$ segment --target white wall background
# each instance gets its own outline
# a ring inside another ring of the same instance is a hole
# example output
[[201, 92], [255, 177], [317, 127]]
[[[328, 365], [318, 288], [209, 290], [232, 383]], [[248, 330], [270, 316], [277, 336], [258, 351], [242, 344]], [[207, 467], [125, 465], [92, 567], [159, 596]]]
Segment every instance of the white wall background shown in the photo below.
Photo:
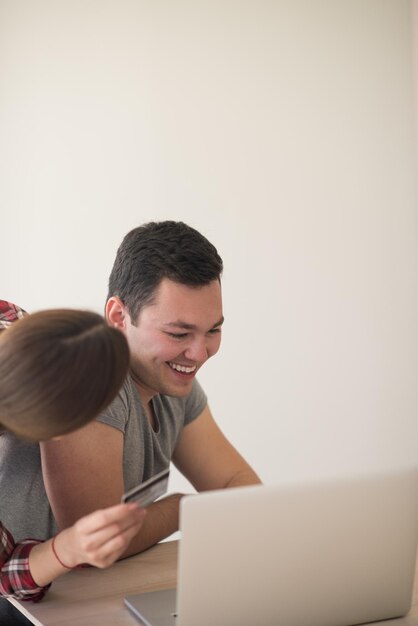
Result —
[[[411, 5], [403, 0], [0, 0], [0, 126], [1, 296], [30, 310], [58, 306], [88, 307], [102, 312], [109, 273], [118, 244], [129, 229], [150, 219], [182, 219], [202, 231], [217, 246], [225, 261], [224, 286], [225, 324], [222, 350], [202, 371], [200, 377], [220, 425], [268, 483], [290, 476], [333, 474], [418, 460], [418, 239], [414, 152]], [[183, 488], [181, 478], [175, 475], [173, 488]]]

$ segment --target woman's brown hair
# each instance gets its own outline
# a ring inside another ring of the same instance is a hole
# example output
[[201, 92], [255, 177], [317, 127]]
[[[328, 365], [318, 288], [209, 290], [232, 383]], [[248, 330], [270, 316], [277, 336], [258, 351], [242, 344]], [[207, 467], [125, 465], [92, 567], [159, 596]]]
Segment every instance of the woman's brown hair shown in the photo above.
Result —
[[37, 312], [15, 322], [6, 330], [0, 332], [0, 423], [2, 428], [27, 439], [38, 441], [65, 434], [84, 425], [91, 420], [114, 399], [126, 376], [129, 362], [129, 351], [127, 343], [121, 332], [108, 326], [101, 316], [92, 312], [69, 309], [57, 309]]

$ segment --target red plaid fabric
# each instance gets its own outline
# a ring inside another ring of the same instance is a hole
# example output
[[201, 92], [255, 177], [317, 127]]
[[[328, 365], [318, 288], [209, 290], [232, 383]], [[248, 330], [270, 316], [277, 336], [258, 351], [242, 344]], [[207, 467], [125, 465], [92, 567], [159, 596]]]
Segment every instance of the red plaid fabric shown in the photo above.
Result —
[[30, 572], [29, 565], [29, 556], [30, 552], [34, 546], [41, 542], [36, 540], [28, 539], [16, 544], [11, 534], [0, 522], [0, 595], [8, 596], [12, 596], [19, 600], [29, 600], [37, 602], [43, 597], [50, 586], [40, 587], [35, 583]]
[[8, 327], [15, 321], [27, 315], [26, 311], [25, 311], [18, 306], [12, 303], [8, 302], [4, 300], [0, 300], [0, 330]]

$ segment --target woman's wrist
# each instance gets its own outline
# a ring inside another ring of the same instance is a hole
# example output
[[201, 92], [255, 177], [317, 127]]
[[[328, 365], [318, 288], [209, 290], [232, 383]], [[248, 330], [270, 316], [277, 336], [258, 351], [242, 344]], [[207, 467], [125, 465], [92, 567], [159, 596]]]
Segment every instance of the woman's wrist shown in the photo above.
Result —
[[74, 569], [75, 566], [68, 565], [64, 563], [58, 554], [57, 551], [55, 544], [58, 535], [57, 535], [52, 538], [51, 543], [51, 548], [54, 556], [60, 565], [64, 568], [68, 570]]
[[[52, 540], [48, 540], [34, 546], [30, 552], [29, 557], [29, 566], [30, 572], [34, 581], [39, 587], [43, 587], [49, 584], [56, 578], [70, 571], [61, 564], [54, 554], [52, 547]], [[61, 561], [65, 564], [64, 555], [61, 553], [58, 541], [60, 533], [58, 534], [54, 547]], [[69, 561], [66, 565], [70, 565]]]
[[73, 526], [58, 533], [51, 541], [51, 549], [56, 560], [64, 569], [69, 570], [76, 568], [79, 564], [73, 550], [67, 548], [72, 545]]

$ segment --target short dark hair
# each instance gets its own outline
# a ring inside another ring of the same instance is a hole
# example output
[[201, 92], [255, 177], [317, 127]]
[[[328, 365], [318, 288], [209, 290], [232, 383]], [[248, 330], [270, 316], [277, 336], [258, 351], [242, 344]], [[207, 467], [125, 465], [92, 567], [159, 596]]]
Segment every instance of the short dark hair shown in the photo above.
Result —
[[130, 231], [124, 238], [117, 252], [116, 258], [109, 278], [108, 299], [113, 296], [119, 297], [128, 310], [133, 323], [136, 323], [141, 307], [152, 303], [155, 292], [161, 281], [166, 278], [178, 283], [193, 287], [204, 286], [215, 280], [220, 280], [223, 268], [223, 262], [216, 249], [200, 232], [180, 221], [162, 221], [144, 224]]
[[65, 434], [84, 425], [95, 417], [114, 399], [126, 376], [129, 364], [129, 349], [125, 338], [121, 332], [107, 325], [102, 316], [92, 312], [67, 309], [59, 309], [38, 312], [15, 321], [10, 327], [0, 332], [0, 426], [17, 435], [31, 440], [38, 441]]

